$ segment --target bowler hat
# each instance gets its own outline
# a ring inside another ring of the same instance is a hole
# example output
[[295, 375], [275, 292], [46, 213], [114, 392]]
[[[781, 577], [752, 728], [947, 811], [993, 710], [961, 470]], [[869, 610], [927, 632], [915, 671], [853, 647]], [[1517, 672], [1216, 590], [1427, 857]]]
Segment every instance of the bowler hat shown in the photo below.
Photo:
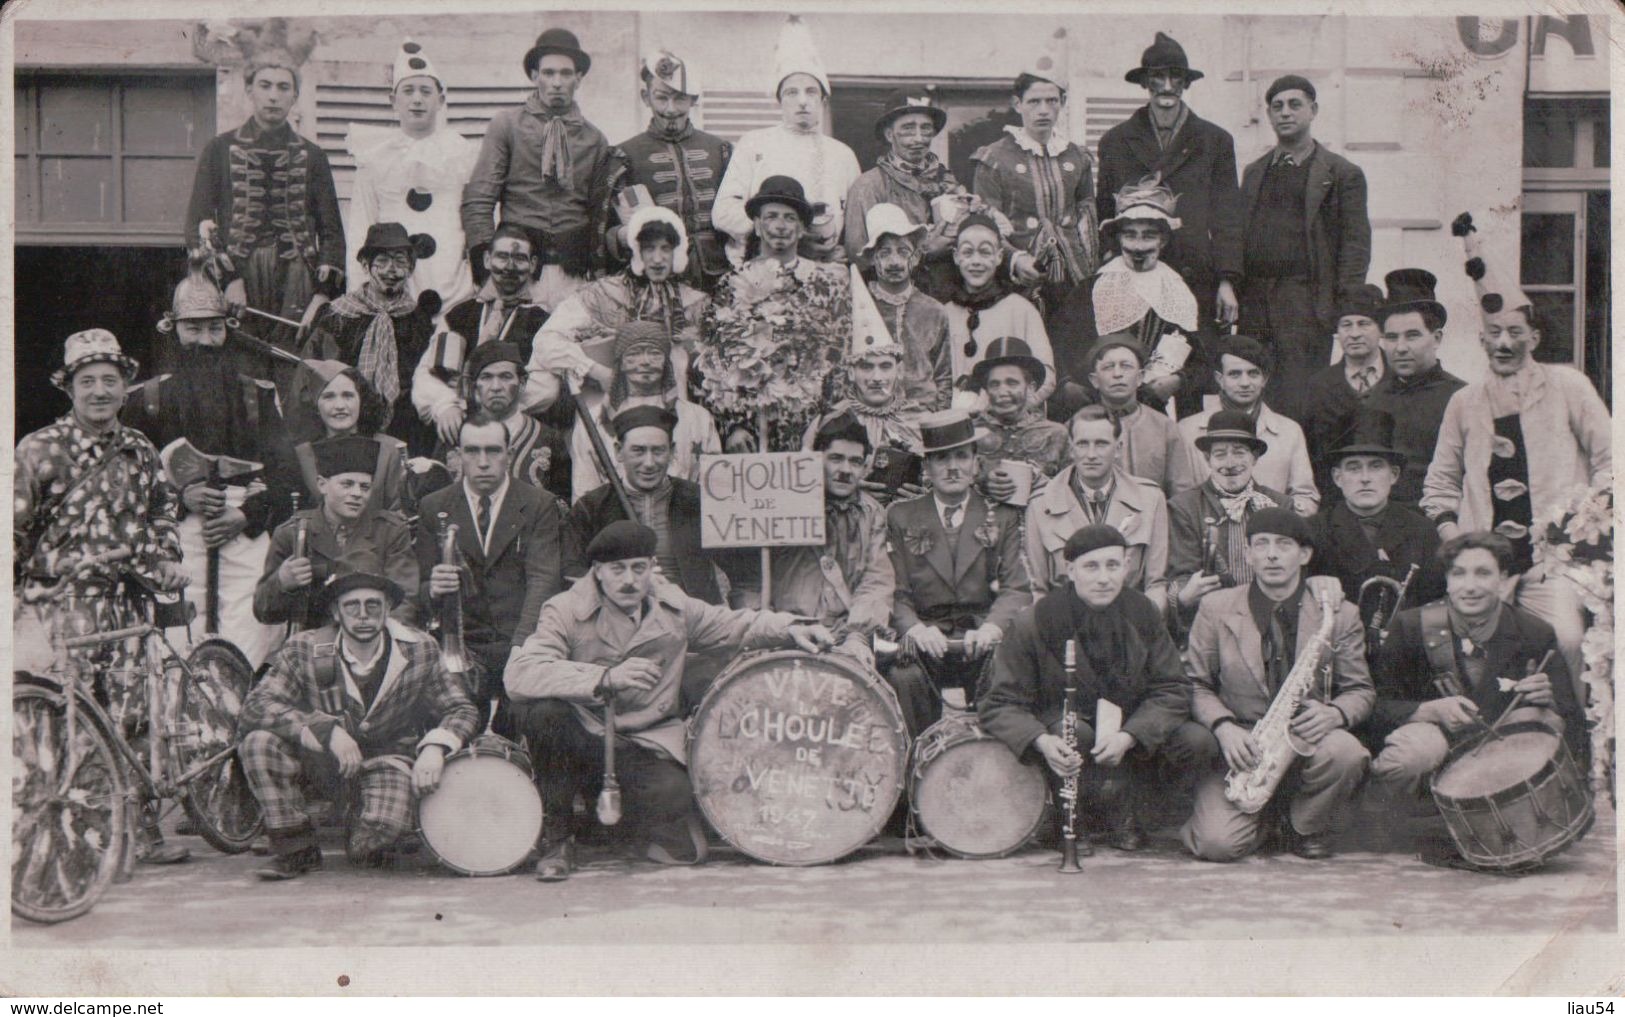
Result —
[[369, 226], [365, 240], [357, 255], [359, 261], [365, 265], [376, 254], [399, 250], [411, 250], [417, 259], [422, 260], [433, 256], [437, 245], [429, 234], [409, 234], [402, 224], [395, 222], [381, 222]]
[[1044, 363], [1033, 355], [1030, 346], [1021, 339], [1013, 337], [999, 337], [989, 343], [984, 357], [971, 370], [970, 381], [972, 390], [980, 390], [985, 387], [987, 376], [995, 366], [1014, 365], [1023, 368], [1035, 386], [1042, 386], [1049, 370]]
[[368, 547], [346, 552], [336, 563], [336, 569], [318, 593], [319, 610], [326, 612], [341, 595], [356, 589], [373, 589], [384, 593], [391, 610], [404, 600], [404, 592], [400, 586], [386, 576], [377, 553]]
[[1138, 85], [1144, 85], [1149, 72], [1156, 70], [1177, 70], [1183, 74], [1187, 84], [1202, 78], [1205, 74], [1190, 67], [1186, 53], [1181, 45], [1165, 33], [1158, 31], [1152, 45], [1143, 51], [1140, 66], [1126, 73], [1125, 80]]
[[1198, 450], [1205, 453], [1214, 444], [1220, 441], [1236, 441], [1247, 445], [1253, 450], [1255, 457], [1261, 457], [1268, 449], [1268, 443], [1257, 436], [1255, 423], [1251, 416], [1244, 412], [1233, 410], [1218, 410], [1209, 418], [1207, 430], [1193, 440]]
[[630, 520], [618, 520], [606, 526], [595, 535], [586, 549], [588, 565], [636, 558], [649, 558], [656, 554], [657, 534], [647, 526]]
[[976, 427], [969, 413], [962, 409], [948, 409], [923, 414], [916, 419], [921, 435], [922, 450], [925, 455], [947, 451], [981, 441], [990, 432]]
[[748, 217], [755, 219], [764, 205], [772, 203], [785, 205], [794, 209], [805, 226], [810, 226], [814, 215], [824, 207], [808, 202], [802, 183], [795, 178], [785, 175], [774, 175], [765, 179], [754, 196], [747, 200], [745, 207]]
[[523, 62], [526, 76], [530, 77], [534, 73], [542, 58], [549, 54], [562, 54], [570, 57], [578, 74], [583, 75], [590, 71], [591, 57], [581, 49], [577, 37], [567, 29], [552, 28], [544, 31], [539, 35], [534, 46], [526, 53]]
[[934, 131], [940, 132], [947, 123], [947, 112], [935, 103], [933, 97], [922, 90], [909, 91], [900, 89], [886, 98], [884, 111], [876, 121], [874, 127], [874, 136], [882, 141], [885, 128], [898, 118], [909, 113], [924, 113], [930, 117]]
[[1345, 456], [1358, 455], [1376, 455], [1384, 457], [1397, 466], [1404, 466], [1405, 455], [1394, 447], [1395, 417], [1387, 411], [1373, 408], [1361, 408], [1343, 437], [1341, 446], [1332, 450], [1329, 458], [1333, 464], [1339, 463]]
[[1385, 320], [1391, 315], [1415, 311], [1425, 313], [1430, 311], [1435, 315], [1441, 327], [1447, 320], [1447, 310], [1435, 297], [1436, 276], [1422, 268], [1401, 268], [1385, 274], [1387, 292], [1386, 303], [1377, 311], [1380, 319]]

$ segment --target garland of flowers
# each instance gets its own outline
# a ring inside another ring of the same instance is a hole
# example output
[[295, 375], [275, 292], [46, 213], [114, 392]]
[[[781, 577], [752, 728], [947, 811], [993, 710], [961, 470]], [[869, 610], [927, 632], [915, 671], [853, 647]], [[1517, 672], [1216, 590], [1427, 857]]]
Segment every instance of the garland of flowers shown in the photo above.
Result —
[[707, 309], [692, 368], [700, 377], [699, 395], [724, 429], [735, 425], [753, 428], [760, 413], [770, 414], [769, 450], [799, 449], [803, 432], [821, 406], [825, 376], [838, 361], [851, 327], [851, 294], [844, 274], [816, 272], [803, 279], [772, 261], [756, 262], [724, 279]]
[[1590, 622], [1581, 645], [1584, 667], [1583, 678], [1589, 693], [1585, 706], [1592, 742], [1592, 786], [1597, 790], [1607, 787], [1612, 801], [1617, 793], [1612, 783], [1616, 747], [1614, 739], [1614, 634], [1613, 495], [1611, 478], [1604, 477], [1594, 488], [1579, 487], [1538, 517], [1533, 528], [1535, 560], [1567, 577], [1577, 588]]

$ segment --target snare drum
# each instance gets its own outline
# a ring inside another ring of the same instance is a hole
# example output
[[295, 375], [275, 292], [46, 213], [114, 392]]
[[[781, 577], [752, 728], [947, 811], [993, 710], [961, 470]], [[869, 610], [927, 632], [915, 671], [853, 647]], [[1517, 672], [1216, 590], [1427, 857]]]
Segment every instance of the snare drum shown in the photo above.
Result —
[[914, 745], [908, 783], [910, 809], [923, 830], [948, 852], [963, 858], [998, 858], [1022, 848], [1039, 828], [1045, 811], [1046, 783], [1037, 767], [1022, 764], [1005, 744], [983, 731], [972, 713], [949, 713], [922, 733]]
[[782, 865], [812, 865], [834, 861], [862, 847], [881, 830], [901, 797], [908, 744], [901, 711], [893, 691], [877, 675], [845, 655], [774, 652], [737, 658], [712, 684], [689, 723], [688, 744], [690, 775], [698, 804], [709, 822], [730, 845], [757, 860]]
[[1516, 871], [1537, 867], [1578, 840], [1591, 826], [1595, 815], [1589, 787], [1560, 733], [1542, 721], [1534, 720], [1508, 724], [1492, 736], [1468, 744], [1446, 764], [1433, 781], [1432, 796], [1462, 857], [1475, 866], [1498, 871]]
[[486, 733], [446, 759], [439, 787], [419, 802], [419, 821], [421, 837], [440, 864], [462, 875], [485, 876], [505, 874], [522, 864], [537, 842], [543, 825], [542, 800], [532, 780], [532, 769], [528, 757], [515, 743], [496, 735]]

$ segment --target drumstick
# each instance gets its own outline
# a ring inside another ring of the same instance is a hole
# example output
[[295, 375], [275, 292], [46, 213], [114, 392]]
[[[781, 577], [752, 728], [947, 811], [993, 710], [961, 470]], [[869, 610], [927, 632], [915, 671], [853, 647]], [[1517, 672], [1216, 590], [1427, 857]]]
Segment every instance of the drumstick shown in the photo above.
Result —
[[[1524, 693], [1517, 693], [1492, 726], [1492, 730], [1499, 727], [1522, 703], [1525, 697]], [[1535, 668], [1528, 674], [1544, 673], [1553, 656], [1555, 649], [1549, 649]]]

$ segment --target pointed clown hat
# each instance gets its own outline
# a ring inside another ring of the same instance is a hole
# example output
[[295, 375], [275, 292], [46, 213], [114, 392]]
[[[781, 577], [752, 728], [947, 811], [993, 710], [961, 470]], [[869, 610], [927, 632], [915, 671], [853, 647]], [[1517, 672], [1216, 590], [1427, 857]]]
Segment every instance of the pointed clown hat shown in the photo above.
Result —
[[1022, 77], [1036, 78], [1057, 85], [1064, 92], [1070, 89], [1070, 41], [1066, 27], [1057, 27], [1046, 40], [1041, 49], [1026, 60], [1021, 71]]
[[789, 15], [781, 30], [774, 56], [773, 86], [772, 93], [776, 98], [785, 79], [794, 73], [805, 73], [815, 78], [823, 89], [824, 96], [828, 98], [831, 93], [829, 78], [822, 59], [814, 43], [810, 30], [798, 15]]
[[872, 355], [889, 355], [902, 359], [904, 349], [892, 335], [857, 267], [853, 264], [850, 268], [852, 300], [853, 299], [851, 340], [847, 352], [847, 363], [854, 363]]
[[1453, 234], [1462, 239], [1467, 258], [1464, 268], [1466, 273], [1473, 282], [1481, 314], [1489, 316], [1510, 308], [1534, 308], [1534, 302], [1520, 287], [1516, 278], [1488, 265], [1482, 255], [1477, 230], [1470, 214], [1464, 212], [1453, 221], [1451, 229]]
[[446, 88], [445, 80], [440, 75], [420, 44], [410, 39], [404, 40], [396, 55], [391, 74], [391, 90], [407, 78], [422, 76], [434, 78], [443, 93]]

